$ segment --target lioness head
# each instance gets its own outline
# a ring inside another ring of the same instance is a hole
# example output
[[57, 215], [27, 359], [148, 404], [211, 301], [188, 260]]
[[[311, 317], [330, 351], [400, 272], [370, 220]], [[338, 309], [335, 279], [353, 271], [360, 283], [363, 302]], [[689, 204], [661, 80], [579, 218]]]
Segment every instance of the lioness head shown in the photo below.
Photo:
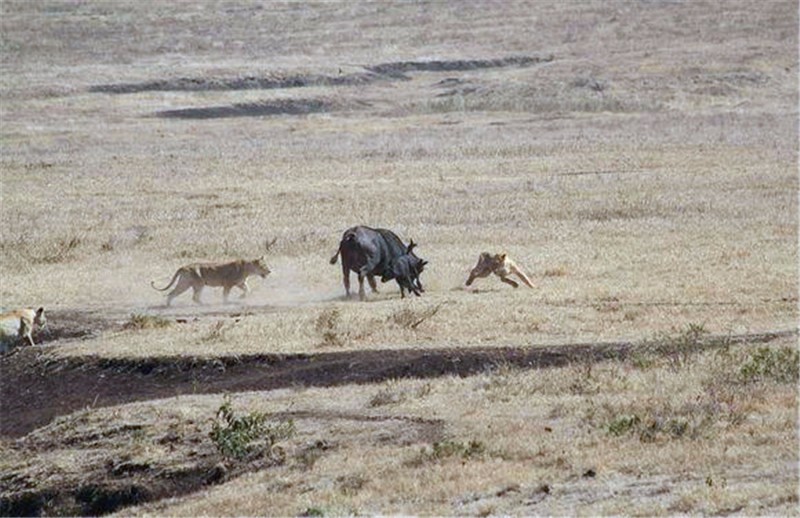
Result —
[[477, 264], [475, 268], [476, 270], [487, 271], [491, 272], [492, 271], [503, 264], [506, 258], [506, 253], [498, 254], [492, 254], [485, 252], [480, 254], [480, 256]]
[[252, 261], [251, 265], [253, 273], [259, 275], [264, 279], [271, 271], [265, 262], [265, 257], [263, 256], [259, 258]]
[[466, 282], [467, 287], [471, 285], [475, 278], [488, 276], [505, 263], [506, 257], [506, 253], [498, 254], [493, 254], [486, 252], [482, 252], [479, 257], [476, 265], [472, 270]]
[[39, 307], [36, 311], [34, 319], [34, 323], [40, 327], [44, 327], [46, 324], [46, 319], [43, 307]]

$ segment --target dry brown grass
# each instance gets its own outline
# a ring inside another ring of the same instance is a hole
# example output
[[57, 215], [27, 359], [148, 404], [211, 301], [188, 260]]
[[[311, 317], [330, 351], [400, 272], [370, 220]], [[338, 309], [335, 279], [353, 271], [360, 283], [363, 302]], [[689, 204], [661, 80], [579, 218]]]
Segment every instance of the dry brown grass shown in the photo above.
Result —
[[[91, 315], [120, 325], [85, 339], [46, 344], [52, 356], [203, 356], [353, 350], [550, 344], [673, 337], [692, 323], [715, 335], [792, 328], [798, 325], [797, 10], [793, 3], [740, 0], [724, 3], [621, 2], [268, 4], [3, 2], [0, 6], [0, 298], [3, 306], [37, 306]], [[296, 514], [316, 508], [328, 514], [597, 514], [723, 513], [796, 514], [796, 397], [794, 385], [772, 381], [748, 383], [726, 377], [746, 359], [740, 348], [723, 360], [711, 353], [646, 367], [616, 363], [527, 372], [501, 367], [469, 379], [395, 380], [385, 385], [289, 391], [241, 397], [251, 410], [297, 408], [444, 419], [448, 440], [487, 445], [481, 456], [407, 464], [432, 444], [383, 444], [376, 429], [354, 435], [301, 470], [289, 466], [253, 473], [206, 492], [141, 510], [158, 514]], [[384, 283], [367, 304], [342, 300], [341, 270], [328, 264], [344, 228], [360, 223], [393, 228], [427, 260], [424, 297], [400, 300], [396, 286]], [[246, 304], [219, 305], [220, 293], [208, 289], [201, 308], [184, 295], [168, 310], [149, 282], [162, 282], [185, 262], [258, 256], [269, 241], [270, 277], [252, 280], [253, 294]], [[523, 265], [538, 287], [514, 290], [492, 278], [462, 286], [478, 252], [504, 249]], [[404, 72], [406, 77], [372, 77], [367, 67], [404, 61], [497, 59], [512, 56], [542, 57], [536, 65]], [[166, 411], [145, 405], [86, 411], [88, 431], [147, 413]], [[55, 452], [24, 453], [19, 461], [79, 471], [84, 453], [60, 446]], [[122, 95], [96, 91], [102, 85], [187, 84], [186, 78], [220, 89], [151, 89]], [[172, 410], [204, 419], [219, 398], [181, 398]], [[291, 82], [299, 77], [312, 83], [298, 88], [240, 89], [230, 86], [249, 81]], [[300, 423], [299, 440], [326, 436], [330, 422]], [[129, 454], [161, 456], [161, 449], [133, 441]], [[210, 118], [163, 116], [168, 110], [187, 110]], [[150, 319], [187, 320], [182, 325], [153, 326]], [[318, 113], [270, 115], [275, 109]], [[120, 330], [133, 314], [147, 317]], [[615, 421], [626, 433], [606, 433]]]
[[[687, 512], [797, 515], [796, 465], [797, 370], [791, 378], [749, 378], [742, 370], [752, 359], [752, 345], [746, 344], [691, 355], [691, 362], [678, 366], [661, 356], [646, 364], [634, 360], [604, 362], [587, 369], [580, 364], [554, 369], [517, 369], [502, 365], [469, 378], [444, 377], [432, 380], [391, 380], [374, 387], [303, 388], [232, 396], [231, 405], [238, 415], [260, 413], [277, 422], [290, 417], [297, 433], [279, 442], [281, 454], [257, 470], [196, 494], [125, 510], [124, 514], [177, 515], [248, 514], [296, 515], [314, 507], [328, 514], [671, 514]], [[183, 396], [166, 400], [77, 412], [33, 433], [17, 445], [7, 447], [2, 469], [16, 480], [40, 479], [43, 487], [72, 476], [74, 480], [127, 464], [150, 466], [155, 473], [170, 473], [202, 463], [213, 466], [212, 418], [224, 399], [220, 396]], [[795, 348], [793, 337], [769, 345], [773, 353]], [[77, 454], [90, 456], [76, 463]], [[226, 460], [231, 471], [238, 465]]]

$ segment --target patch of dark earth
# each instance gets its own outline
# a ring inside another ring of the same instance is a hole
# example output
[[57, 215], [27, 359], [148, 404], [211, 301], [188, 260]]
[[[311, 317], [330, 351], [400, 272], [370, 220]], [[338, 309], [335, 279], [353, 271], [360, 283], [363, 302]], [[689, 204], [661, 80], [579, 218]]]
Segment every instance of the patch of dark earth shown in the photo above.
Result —
[[157, 91], [221, 91], [298, 88], [317, 86], [343, 86], [362, 85], [379, 81], [394, 80], [408, 80], [408, 72], [432, 72], [465, 71], [490, 68], [513, 67], [526, 67], [553, 61], [553, 56], [540, 57], [534, 56], [512, 56], [503, 58], [475, 60], [400, 61], [362, 67], [367, 71], [350, 74], [328, 75], [314, 74], [301, 74], [285, 76], [249, 76], [233, 78], [186, 78], [162, 79], [136, 83], [123, 83], [94, 85], [89, 88], [89, 92], [96, 93], [123, 94]]
[[[126, 507], [189, 494], [233, 479], [243, 474], [289, 464], [301, 470], [338, 446], [337, 442], [326, 439], [312, 439], [296, 446], [292, 454], [267, 452], [257, 449], [238, 459], [225, 458], [214, 447], [207, 433], [198, 431], [182, 433], [169, 430], [153, 438], [156, 442], [185, 450], [185, 457], [167, 466], [123, 459], [110, 459], [102, 463], [83, 465], [83, 471], [62, 477], [50, 476], [40, 480], [32, 479], [38, 474], [8, 472], [0, 476], [0, 516], [97, 516], [114, 512]], [[426, 419], [413, 416], [371, 416], [342, 412], [291, 411], [271, 414], [271, 418], [279, 420], [352, 421], [369, 423], [377, 427], [398, 428], [404, 431], [376, 438], [382, 443], [391, 442], [403, 445], [437, 442], [444, 438], [444, 422], [439, 419]], [[37, 452], [61, 449], [66, 447], [91, 449], [97, 437], [92, 435], [80, 437], [80, 443], [55, 433], [52, 440], [28, 436], [9, 446], [35, 456]], [[129, 426], [106, 431], [123, 439], [127, 433], [136, 431], [141, 427]]]
[[[77, 484], [51, 485], [45, 488], [33, 487], [16, 491], [4, 491], [0, 499], [0, 516], [97, 516], [110, 513], [122, 508], [164, 498], [179, 496], [228, 480], [231, 476], [216, 464], [198, 464], [195, 468], [171, 472], [140, 474], [119, 480], [108, 478]], [[13, 482], [3, 476], [0, 482], [4, 487]]]
[[154, 116], [164, 118], [191, 119], [209, 119], [243, 117], [256, 117], [286, 115], [292, 115], [296, 116], [336, 111], [344, 108], [343, 106], [323, 100], [313, 99], [285, 99], [274, 101], [265, 101], [249, 103], [238, 103], [233, 105], [178, 109], [158, 111]]
[[[575, 363], [585, 364], [614, 359], [623, 360], [644, 352], [660, 355], [675, 354], [672, 350], [630, 342], [609, 342], [544, 346], [345, 351], [292, 354], [264, 354], [215, 357], [106, 358], [86, 357], [55, 358], [42, 347], [23, 347], [0, 358], [0, 436], [13, 438], [22, 436], [60, 416], [88, 407], [103, 407], [183, 395], [262, 391], [301, 386], [330, 387], [349, 384], [370, 384], [398, 378], [432, 378], [451, 375], [468, 376], [484, 372], [498, 365], [506, 365], [527, 369], [557, 367]], [[797, 329], [767, 333], [702, 337], [692, 351], [699, 351], [744, 343], [765, 343], [782, 337], [796, 336]]]

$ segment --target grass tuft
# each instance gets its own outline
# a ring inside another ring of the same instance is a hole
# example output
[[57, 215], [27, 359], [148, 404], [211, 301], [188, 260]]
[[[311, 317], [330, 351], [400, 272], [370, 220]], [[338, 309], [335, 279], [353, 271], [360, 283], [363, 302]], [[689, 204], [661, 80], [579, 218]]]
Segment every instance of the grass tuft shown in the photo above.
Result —
[[295, 426], [293, 420], [286, 420], [274, 423], [269, 423], [267, 413], [254, 412], [241, 416], [236, 415], [232, 407], [230, 398], [226, 396], [223, 403], [218, 410], [212, 424], [212, 429], [209, 435], [219, 452], [226, 458], [240, 460], [255, 454], [267, 453], [272, 454], [278, 441], [291, 437], [295, 434]]
[[774, 381], [780, 383], [791, 383], [796, 384], [798, 380], [800, 355], [797, 350], [787, 347], [776, 349], [762, 347], [757, 350], [749, 353], [747, 360], [740, 368], [739, 373], [742, 380], [746, 382], [763, 381]]
[[338, 308], [329, 308], [320, 312], [315, 322], [315, 328], [317, 332], [321, 334], [321, 341], [320, 346], [331, 346], [340, 347], [345, 344], [345, 334], [342, 328], [342, 322], [341, 313]]
[[127, 330], [133, 330], [154, 329], [165, 328], [172, 325], [172, 321], [156, 315], [133, 314], [127, 322], [122, 327]]

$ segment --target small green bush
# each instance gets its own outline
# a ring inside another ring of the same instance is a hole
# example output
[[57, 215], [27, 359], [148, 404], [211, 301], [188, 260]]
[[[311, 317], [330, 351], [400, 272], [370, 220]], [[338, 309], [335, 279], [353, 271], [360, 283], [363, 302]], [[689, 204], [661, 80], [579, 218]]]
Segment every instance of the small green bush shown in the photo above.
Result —
[[748, 359], [740, 368], [739, 372], [743, 381], [747, 382], [768, 380], [783, 383], [797, 383], [800, 368], [798, 364], [800, 360], [798, 351], [788, 347], [783, 347], [779, 349], [774, 349], [762, 347], [750, 353]]
[[663, 357], [674, 370], [687, 366], [694, 355], [703, 350], [704, 338], [707, 332], [702, 324], [689, 323], [684, 329], [675, 331], [671, 333], [659, 333], [652, 339], [646, 341], [640, 349], [632, 353], [632, 361], [635, 366], [645, 369], [653, 366], [656, 358]]
[[629, 432], [637, 426], [638, 426], [641, 421], [639, 417], [635, 415], [622, 415], [611, 420], [607, 427], [608, 433], [614, 436], [620, 436]]
[[695, 439], [706, 437], [716, 429], [736, 425], [741, 422], [741, 416], [738, 409], [712, 401], [697, 403], [693, 402], [674, 407], [668, 405], [655, 408], [642, 409], [634, 413], [627, 413], [610, 417], [604, 426], [608, 434], [617, 437], [631, 434], [637, 436], [641, 442], [653, 442], [661, 440], [682, 439]]
[[468, 459], [481, 456], [485, 453], [486, 447], [483, 442], [475, 440], [471, 440], [467, 442], [463, 442], [451, 440], [443, 440], [433, 444], [430, 454], [431, 458], [438, 460], [454, 457], [460, 457], [463, 459]]
[[[227, 396], [218, 410], [209, 435], [220, 453], [226, 457], [240, 460], [254, 453], [271, 451], [278, 441], [291, 437], [295, 432], [294, 422], [290, 420], [273, 423], [267, 423], [268, 415], [260, 412], [252, 412], [243, 416], [236, 416], [233, 410], [230, 400]], [[260, 447], [256, 446], [260, 443]]]

